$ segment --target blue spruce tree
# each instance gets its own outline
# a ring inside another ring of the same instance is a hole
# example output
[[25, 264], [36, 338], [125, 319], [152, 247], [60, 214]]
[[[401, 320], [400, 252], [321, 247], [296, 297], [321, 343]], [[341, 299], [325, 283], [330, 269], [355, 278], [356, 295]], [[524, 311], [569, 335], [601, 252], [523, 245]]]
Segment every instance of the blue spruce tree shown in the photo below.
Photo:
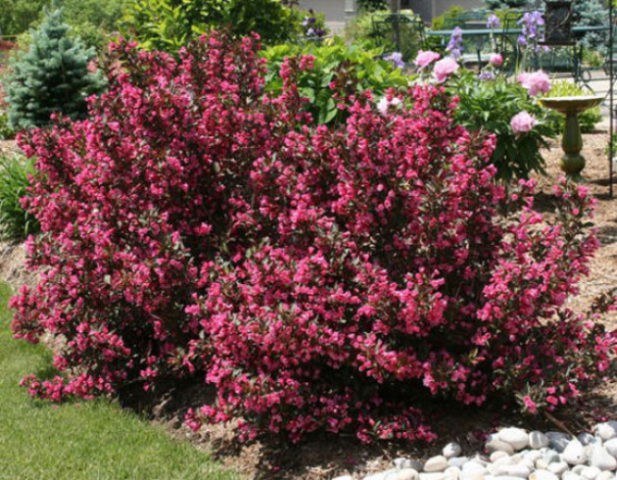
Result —
[[32, 42], [28, 51], [17, 57], [11, 64], [11, 71], [6, 82], [9, 121], [14, 128], [21, 129], [48, 125], [52, 113], [61, 113], [76, 120], [86, 115], [86, 97], [94, 93], [100, 92], [104, 84], [102, 77], [88, 71], [88, 62], [94, 57], [94, 50], [85, 48], [79, 39], [74, 39], [68, 36], [69, 26], [63, 22], [61, 9], [56, 9], [47, 13], [39, 29], [32, 33]]

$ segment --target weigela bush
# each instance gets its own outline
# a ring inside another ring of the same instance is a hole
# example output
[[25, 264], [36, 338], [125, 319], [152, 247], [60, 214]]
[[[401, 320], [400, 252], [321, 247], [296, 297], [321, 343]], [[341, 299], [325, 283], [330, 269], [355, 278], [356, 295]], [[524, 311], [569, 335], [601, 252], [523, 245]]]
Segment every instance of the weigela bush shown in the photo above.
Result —
[[117, 60], [105, 95], [91, 101], [89, 119], [77, 122], [60, 120], [52, 129], [34, 131], [19, 140], [26, 153], [38, 157], [38, 171], [27, 206], [41, 222], [42, 234], [29, 242], [29, 265], [40, 273], [40, 282], [32, 290], [26, 287], [13, 299], [15, 336], [35, 342], [44, 332], [60, 340], [54, 363], [64, 374], [48, 381], [29, 376], [23, 381], [32, 393], [55, 400], [114, 392], [138, 381], [150, 389], [158, 380], [190, 376], [216, 386], [216, 402], [187, 413], [189, 426], [238, 419], [239, 436], [250, 439], [270, 431], [297, 440], [310, 431], [353, 432], [364, 442], [375, 438], [430, 439], [435, 437], [421, 416], [422, 397], [450, 398], [465, 404], [483, 404], [489, 397], [518, 395], [529, 410], [562, 404], [609, 368], [616, 343], [600, 326], [560, 308], [582, 274], [598, 242], [582, 230], [591, 205], [584, 189], [559, 188], [561, 210], [552, 221], [531, 210], [532, 182], [524, 182], [507, 198], [490, 162], [495, 139], [473, 136], [452, 120], [455, 103], [441, 87], [416, 86], [380, 111], [369, 93], [340, 101], [339, 108], [348, 109], [347, 121], [335, 127], [314, 126], [294, 82], [300, 70], [312, 67], [310, 56], [288, 61], [280, 68], [284, 86], [278, 97], [263, 95], [265, 61], [257, 59], [257, 41], [249, 37], [236, 44], [215, 33], [183, 51], [178, 61], [164, 54], [141, 52], [126, 43], [116, 46]]

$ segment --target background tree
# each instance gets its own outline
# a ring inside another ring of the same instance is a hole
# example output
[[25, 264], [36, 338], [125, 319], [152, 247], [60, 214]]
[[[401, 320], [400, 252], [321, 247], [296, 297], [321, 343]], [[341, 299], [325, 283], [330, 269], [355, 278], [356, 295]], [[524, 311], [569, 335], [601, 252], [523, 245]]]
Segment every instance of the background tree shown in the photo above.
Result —
[[88, 71], [88, 65], [94, 54], [94, 50], [85, 48], [79, 39], [74, 39], [69, 36], [69, 26], [63, 22], [61, 9], [57, 9], [47, 13], [39, 29], [32, 33], [32, 42], [27, 52], [16, 57], [11, 63], [11, 70], [6, 83], [7, 102], [9, 106], [9, 120], [12, 126], [21, 129], [46, 125], [50, 120], [51, 114], [55, 112], [61, 113], [75, 119], [83, 117], [86, 112], [86, 97], [101, 90], [104, 83], [100, 75]]

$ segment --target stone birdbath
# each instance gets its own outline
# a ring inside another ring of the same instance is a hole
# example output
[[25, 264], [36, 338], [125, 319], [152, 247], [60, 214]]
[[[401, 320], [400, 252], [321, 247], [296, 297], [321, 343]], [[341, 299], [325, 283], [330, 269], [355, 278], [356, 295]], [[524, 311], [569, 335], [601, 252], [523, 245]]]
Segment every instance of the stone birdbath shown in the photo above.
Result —
[[585, 159], [580, 153], [583, 145], [578, 116], [579, 113], [599, 105], [604, 99], [604, 95], [587, 95], [585, 96], [573, 96], [551, 97], [540, 99], [541, 104], [547, 107], [565, 115], [565, 129], [563, 135], [561, 144], [564, 154], [562, 157], [560, 166], [567, 176], [575, 180], [581, 180], [580, 172], [584, 169], [585, 163]]

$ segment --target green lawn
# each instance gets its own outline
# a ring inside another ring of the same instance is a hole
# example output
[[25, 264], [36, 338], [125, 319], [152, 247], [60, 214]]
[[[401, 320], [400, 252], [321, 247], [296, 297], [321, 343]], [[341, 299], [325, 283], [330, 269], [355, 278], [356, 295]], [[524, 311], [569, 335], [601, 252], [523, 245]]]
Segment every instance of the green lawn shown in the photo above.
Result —
[[44, 348], [13, 340], [9, 330], [11, 314], [6, 305], [10, 292], [7, 284], [0, 284], [0, 479], [22, 480], [59, 479], [77, 480], [82, 479], [140, 479], [183, 479], [236, 479], [235, 475], [226, 473], [207, 456], [188, 443], [176, 441], [167, 435], [162, 429], [156, 428], [132, 414], [122, 410], [112, 402], [102, 400], [56, 405], [29, 398], [25, 389], [17, 385], [24, 374], [43, 370], [50, 367], [50, 355]]

